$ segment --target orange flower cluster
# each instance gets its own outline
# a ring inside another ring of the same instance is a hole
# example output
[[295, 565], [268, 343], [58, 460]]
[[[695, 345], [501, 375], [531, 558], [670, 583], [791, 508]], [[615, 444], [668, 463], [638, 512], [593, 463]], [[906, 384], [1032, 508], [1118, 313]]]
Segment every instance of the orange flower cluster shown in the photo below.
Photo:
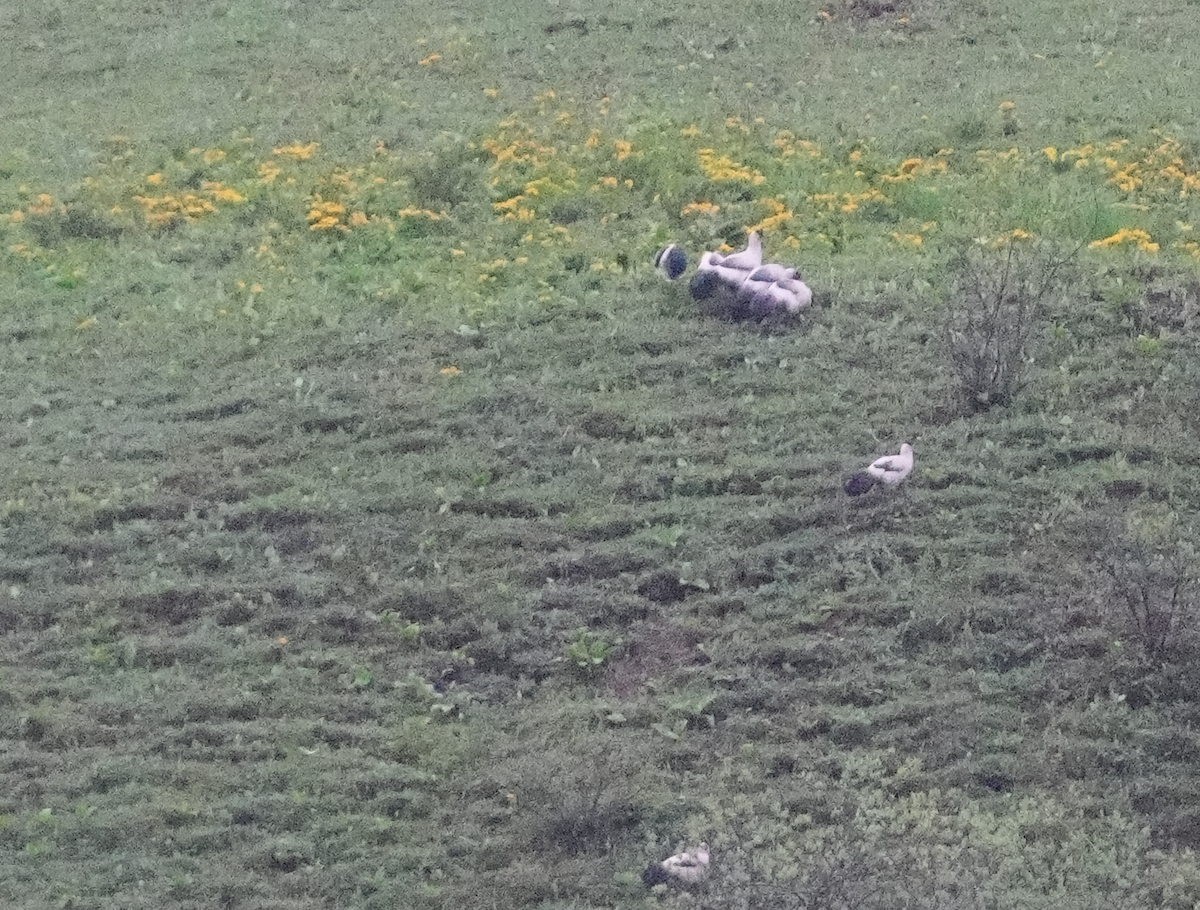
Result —
[[711, 148], [704, 148], [697, 150], [701, 169], [708, 178], [715, 182], [740, 181], [758, 185], [765, 181], [765, 177], [758, 171], [736, 163], [727, 156], [719, 154]]
[[793, 214], [782, 202], [772, 197], [765, 197], [760, 200], [760, 204], [768, 210], [769, 214], [757, 223], [746, 228], [747, 232], [753, 232], [770, 233], [793, 219]]
[[[237, 204], [245, 201], [245, 197], [237, 191], [218, 182], [204, 182], [201, 187], [202, 192], [167, 193], [160, 196], [134, 195], [133, 200], [142, 206], [146, 223], [152, 227], [159, 227], [181, 221], [192, 221], [214, 213], [218, 210], [217, 203]], [[153, 185], [162, 181], [147, 180]]]
[[1133, 245], [1142, 252], [1153, 253], [1159, 251], [1159, 244], [1152, 241], [1150, 236], [1146, 231], [1139, 229], [1122, 228], [1114, 234], [1106, 238], [1089, 243], [1089, 249], [1101, 249], [1129, 245]]
[[887, 198], [877, 189], [871, 188], [859, 193], [844, 192], [846, 193], [814, 194], [808, 198], [814, 203], [823, 206], [829, 211], [839, 210], [843, 213], [851, 214], [857, 211], [863, 203], [887, 203]]

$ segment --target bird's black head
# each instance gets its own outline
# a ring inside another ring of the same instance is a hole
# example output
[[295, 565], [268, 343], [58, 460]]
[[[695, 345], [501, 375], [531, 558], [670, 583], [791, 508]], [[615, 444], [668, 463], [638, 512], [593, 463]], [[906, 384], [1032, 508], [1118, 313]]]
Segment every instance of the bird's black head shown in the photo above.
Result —
[[687, 255], [674, 244], [670, 244], [659, 251], [655, 256], [654, 265], [668, 280], [675, 280], [683, 274], [687, 266]]

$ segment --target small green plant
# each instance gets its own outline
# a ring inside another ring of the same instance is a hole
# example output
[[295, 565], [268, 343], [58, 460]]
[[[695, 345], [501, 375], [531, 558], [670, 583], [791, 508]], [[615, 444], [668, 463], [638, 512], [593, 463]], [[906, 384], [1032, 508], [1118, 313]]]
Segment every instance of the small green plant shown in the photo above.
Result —
[[582, 629], [577, 631], [574, 638], [565, 648], [565, 659], [585, 676], [593, 676], [613, 653], [613, 644], [602, 634]]
[[1136, 338], [1134, 347], [1137, 353], [1142, 356], [1149, 357], [1154, 357], [1160, 355], [1163, 349], [1163, 341], [1164, 335], [1154, 336], [1143, 333]]
[[397, 634], [400, 641], [409, 644], [416, 644], [420, 639], [424, 627], [418, 622], [414, 621], [407, 621], [394, 612], [386, 611], [380, 618], [383, 624]]
[[647, 528], [644, 533], [646, 538], [657, 545], [669, 549], [675, 549], [684, 535], [684, 531], [681, 525], [676, 524], [667, 526], [655, 525]]

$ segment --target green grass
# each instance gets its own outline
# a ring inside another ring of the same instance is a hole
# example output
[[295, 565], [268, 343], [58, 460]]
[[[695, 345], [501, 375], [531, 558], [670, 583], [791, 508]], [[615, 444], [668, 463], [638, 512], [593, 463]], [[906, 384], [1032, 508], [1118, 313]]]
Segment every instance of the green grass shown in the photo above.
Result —
[[[1016, 7], [759, 3], [730, 8], [498, 4], [462, 20], [432, 4], [398, 13], [388, 4], [56, 4], [0, 11], [0, 49], [15, 75], [0, 101], [0, 390], [6, 403], [0, 471], [0, 902], [16, 907], [628, 907], [676, 901], [644, 892], [639, 872], [683, 840], [708, 840], [715, 869], [697, 907], [1192, 907], [1200, 898], [1200, 745], [1195, 738], [1200, 602], [1194, 563], [1200, 261], [1193, 5], [1182, 1], [1142, 16], [1096, 0]], [[974, 268], [991, 278], [1011, 243], [1026, 264], [1064, 257], [1063, 280], [1039, 301], [1014, 395], [989, 408], [963, 394], [945, 346], [947, 320]], [[649, 269], [656, 247], [736, 245], [757, 225], [772, 258], [798, 263], [817, 292], [814, 308], [793, 325], [758, 328], [707, 318]], [[846, 499], [841, 479], [904, 440], [916, 447], [917, 472], [896, 495]]]

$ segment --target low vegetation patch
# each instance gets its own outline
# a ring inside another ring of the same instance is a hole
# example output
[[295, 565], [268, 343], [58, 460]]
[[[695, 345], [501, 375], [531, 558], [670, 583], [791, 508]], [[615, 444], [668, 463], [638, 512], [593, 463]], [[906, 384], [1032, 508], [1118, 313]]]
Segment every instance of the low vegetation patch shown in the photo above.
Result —
[[[437, 7], [410, 9], [401, 25], [386, 4], [152, 7], [120, 1], [102, 8], [0, 11], [0, 48], [22, 61], [0, 116], [0, 390], [7, 405], [0, 469], [0, 904], [13, 907], [578, 908], [688, 904], [703, 908], [1191, 907], [1200, 901], [1196, 549], [1200, 167], [1178, 78], [1194, 51], [1172, 10], [1136, 24], [1094, 4], [995, 10], [852, 2], [729, 12], [707, 0], [685, 14], [618, 3], [609, 11], [488, 8], [464, 23]], [[735, 325], [698, 314], [682, 281], [661, 282], [649, 262], [668, 241], [689, 253], [742, 246], [749, 231], [815, 288], [814, 304], [789, 325]], [[694, 889], [647, 892], [640, 873], [687, 843], [710, 845], [711, 873]], [[916, 464], [904, 485], [847, 498], [843, 478], [908, 441]], [[80, 104], [39, 93], [66, 84]]]

